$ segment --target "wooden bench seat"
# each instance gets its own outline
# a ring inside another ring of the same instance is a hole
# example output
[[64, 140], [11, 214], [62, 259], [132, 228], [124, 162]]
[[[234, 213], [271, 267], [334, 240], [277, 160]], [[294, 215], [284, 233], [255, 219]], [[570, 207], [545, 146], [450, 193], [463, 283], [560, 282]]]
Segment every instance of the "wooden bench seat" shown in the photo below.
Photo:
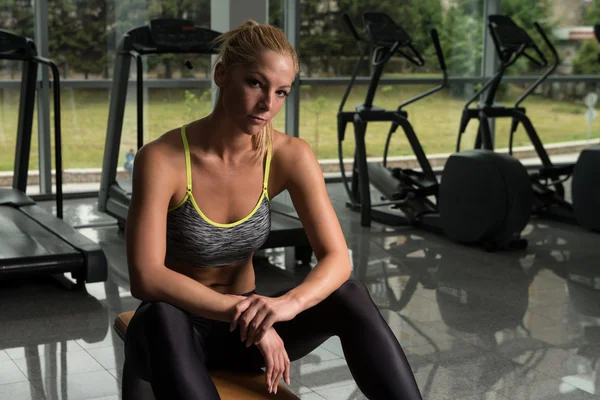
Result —
[[[243, 373], [220, 370], [212, 370], [210, 375], [222, 400], [258, 400], [271, 399], [294, 400], [300, 399], [280, 383], [278, 387], [277, 394], [267, 393], [267, 387], [265, 382], [264, 373]], [[134, 311], [130, 311], [118, 315], [114, 322], [114, 329], [121, 338], [124, 339], [127, 328], [134, 314]]]

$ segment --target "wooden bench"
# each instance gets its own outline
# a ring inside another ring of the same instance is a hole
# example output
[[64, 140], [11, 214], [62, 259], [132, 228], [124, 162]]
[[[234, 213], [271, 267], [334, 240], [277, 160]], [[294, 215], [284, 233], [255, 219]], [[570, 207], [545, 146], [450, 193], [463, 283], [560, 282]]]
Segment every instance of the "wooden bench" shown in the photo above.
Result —
[[[210, 376], [213, 381], [222, 400], [258, 400], [271, 399], [294, 400], [300, 400], [291, 391], [281, 384], [278, 385], [277, 394], [268, 393], [264, 375], [264, 373], [243, 373], [220, 370], [210, 371]], [[114, 329], [121, 338], [124, 339], [127, 328], [134, 314], [134, 311], [120, 313], [114, 321]]]

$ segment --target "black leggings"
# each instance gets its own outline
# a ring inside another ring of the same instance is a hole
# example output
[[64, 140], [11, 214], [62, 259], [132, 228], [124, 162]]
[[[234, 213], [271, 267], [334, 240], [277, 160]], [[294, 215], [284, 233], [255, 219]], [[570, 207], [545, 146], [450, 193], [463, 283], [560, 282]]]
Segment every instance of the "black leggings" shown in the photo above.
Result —
[[[150, 399], [219, 399], [219, 395], [208, 373], [209, 368], [222, 368], [232, 370], [258, 370], [264, 366], [264, 360], [257, 347], [253, 345], [247, 348], [240, 338], [239, 329], [229, 333], [229, 323], [193, 316], [167, 303], [146, 303], [139, 307], [128, 328], [125, 347], [126, 358], [123, 375], [123, 400]], [[349, 280], [319, 304], [298, 314], [293, 320], [275, 323], [274, 327], [284, 342], [285, 348], [291, 361], [297, 360], [305, 356], [333, 335], [340, 338], [347, 364], [360, 390], [371, 400], [422, 399], [408, 362], [395, 336], [373, 302], [367, 288], [360, 282]], [[272, 296], [278, 298], [283, 292]]]

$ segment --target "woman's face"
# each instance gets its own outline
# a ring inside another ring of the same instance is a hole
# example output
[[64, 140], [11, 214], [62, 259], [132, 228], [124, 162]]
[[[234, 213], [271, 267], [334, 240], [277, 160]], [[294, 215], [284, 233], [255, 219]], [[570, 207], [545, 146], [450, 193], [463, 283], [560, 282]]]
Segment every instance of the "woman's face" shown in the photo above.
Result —
[[227, 71], [222, 64], [217, 66], [215, 73], [215, 80], [220, 89], [224, 108], [234, 123], [242, 132], [252, 135], [257, 134], [280, 111], [289, 92], [295, 76], [294, 66], [292, 58], [269, 50], [265, 50], [259, 54], [255, 63], [247, 65], [235, 65]]

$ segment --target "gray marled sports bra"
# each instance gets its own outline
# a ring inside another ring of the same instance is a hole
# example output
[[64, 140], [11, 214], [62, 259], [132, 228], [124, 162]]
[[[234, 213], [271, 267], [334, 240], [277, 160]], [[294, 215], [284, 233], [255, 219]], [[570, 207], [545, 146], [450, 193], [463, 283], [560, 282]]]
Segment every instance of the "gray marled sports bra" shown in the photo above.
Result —
[[222, 224], [211, 221], [200, 209], [194, 199], [192, 192], [191, 163], [189, 147], [184, 125], [181, 129], [181, 135], [185, 151], [187, 186], [186, 195], [179, 204], [169, 209], [167, 216], [167, 241], [166, 258], [180, 260], [194, 266], [203, 267], [210, 267], [228, 265], [242, 261], [249, 255], [260, 248], [265, 242], [270, 232], [271, 221], [269, 201], [267, 188], [271, 156], [271, 149], [268, 145], [265, 167], [262, 193], [255, 206], [249, 215], [235, 222], [227, 224]]

